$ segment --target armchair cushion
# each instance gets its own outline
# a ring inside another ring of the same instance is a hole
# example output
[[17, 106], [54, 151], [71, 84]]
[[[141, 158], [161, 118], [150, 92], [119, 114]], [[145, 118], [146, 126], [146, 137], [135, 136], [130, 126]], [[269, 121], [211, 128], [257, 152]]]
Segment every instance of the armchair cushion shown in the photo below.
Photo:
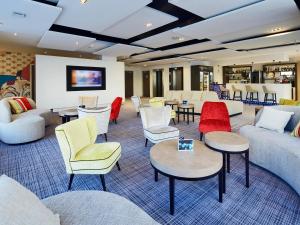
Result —
[[151, 142], [156, 143], [162, 141], [171, 139], [175, 139], [179, 137], [179, 131], [177, 128], [169, 126], [155, 126], [145, 129], [144, 131], [146, 138], [148, 138]]

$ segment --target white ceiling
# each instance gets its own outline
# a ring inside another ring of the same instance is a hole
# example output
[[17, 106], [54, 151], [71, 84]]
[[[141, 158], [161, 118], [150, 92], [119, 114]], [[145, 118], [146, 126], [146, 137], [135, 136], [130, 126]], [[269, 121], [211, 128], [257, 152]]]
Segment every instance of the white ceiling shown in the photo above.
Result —
[[122, 44], [117, 44], [112, 46], [111, 46], [96, 52], [94, 53], [96, 54], [108, 56], [115, 57], [121, 57], [119, 56], [127, 57], [135, 53], [139, 53], [147, 51], [148, 49], [140, 47], [128, 45]]
[[37, 46], [41, 48], [56, 49], [60, 50], [73, 51], [78, 51], [82, 48], [94, 42], [95, 40], [96, 39], [86, 37], [68, 34], [66, 34], [58, 32], [49, 31], [44, 34], [44, 35], [40, 41]]
[[[177, 30], [180, 33], [191, 37], [200, 39], [203, 38], [209, 38], [213, 40], [222, 42], [241, 38], [264, 33], [270, 33], [272, 29], [278, 27], [278, 23], [291, 24], [298, 24], [299, 27], [300, 15], [299, 10], [293, 0], [266, 0], [228, 13], [187, 26]], [[287, 29], [282, 26], [283, 31]]]
[[220, 59], [232, 57], [236, 57], [245, 56], [249, 53], [240, 52], [228, 49], [224, 49], [224, 50], [213, 51], [209, 52], [201, 53], [196, 54], [186, 55], [186, 57], [193, 58], [193, 59], [210, 60], [214, 61]]
[[82, 51], [81, 52], [93, 53], [100, 50], [108, 47], [113, 45], [113, 43], [102, 41], [95, 40], [95, 41], [91, 43], [86, 46], [85, 46], [78, 51]]
[[217, 1], [207, 0], [169, 0], [169, 2], [188, 11], [189, 11], [204, 18], [208, 18], [223, 13], [239, 8], [246, 6], [253, 3], [261, 1], [262, 0], [221, 0]]
[[79, 0], [59, 0], [58, 6], [62, 8], [63, 12], [59, 18], [57, 19], [56, 24], [87, 30], [97, 33], [100, 33], [104, 30], [139, 10], [151, 2], [151, 0], [93, 0], [89, 1], [85, 4], [81, 4]]
[[[1, 0], [0, 15], [0, 21], [2, 25], [0, 25], [0, 41], [16, 42], [28, 45], [36, 45], [45, 32], [48, 31], [62, 10], [61, 8], [39, 3], [34, 1], [16, 0]], [[13, 13], [21, 13], [26, 15], [24, 16], [18, 16]], [[18, 36], [13, 36], [15, 32]]]
[[132, 58], [135, 59], [147, 59], [159, 57], [165, 56], [170, 54], [170, 52], [166, 51], [150, 51], [152, 52], [148, 52], [133, 56]]
[[[153, 48], [157, 48], [163, 46], [180, 43], [180, 42], [185, 41], [191, 40], [193, 38], [190, 38], [183, 34], [181, 34], [174, 32], [177, 30], [171, 30], [164, 32], [138, 41], [134, 42], [134, 44]], [[181, 41], [177, 39], [179, 38], [183, 38], [184, 40]]]
[[275, 34], [270, 36], [258, 38], [250, 39], [251, 40], [240, 41], [222, 45], [228, 48], [236, 50], [241, 49], [248, 49], [264, 47], [279, 45], [289, 44], [291, 43], [300, 42], [300, 31], [292, 31], [294, 32], [290, 32], [279, 34]]
[[[128, 17], [101, 32], [101, 34], [107, 35], [115, 37], [120, 37], [126, 39], [130, 38], [149, 31], [159, 27], [177, 20], [177, 18], [148, 7], [145, 7], [132, 14]], [[146, 24], [151, 22], [152, 26], [150, 27], [146, 27]]]

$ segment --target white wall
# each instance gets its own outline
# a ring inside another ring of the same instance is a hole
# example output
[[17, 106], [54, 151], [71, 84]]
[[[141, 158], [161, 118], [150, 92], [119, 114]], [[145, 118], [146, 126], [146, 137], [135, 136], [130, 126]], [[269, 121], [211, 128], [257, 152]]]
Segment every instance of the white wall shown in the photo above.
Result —
[[[82, 95], [95, 95], [99, 96], [99, 104], [106, 103], [111, 103], [117, 95], [124, 99], [125, 93], [124, 70], [124, 63], [111, 60], [93, 60], [76, 58], [62, 57], [40, 55], [36, 55], [36, 102], [38, 107], [51, 109], [52, 108], [56, 108], [73, 107], [78, 105], [78, 98]], [[82, 66], [105, 67], [106, 69], [106, 90], [88, 91], [76, 91], [66, 92], [66, 65]]]

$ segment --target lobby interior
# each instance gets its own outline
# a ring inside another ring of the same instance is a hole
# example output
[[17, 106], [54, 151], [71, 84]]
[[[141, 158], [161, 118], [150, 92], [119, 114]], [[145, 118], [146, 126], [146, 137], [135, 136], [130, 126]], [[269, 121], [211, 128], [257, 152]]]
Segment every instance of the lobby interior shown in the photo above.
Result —
[[0, 10], [0, 225], [87, 225], [105, 224], [118, 225], [183, 224], [300, 224], [300, 177], [298, 173], [300, 164], [300, 0], [229, 0], [225, 1], [195, 0], [2, 0]]

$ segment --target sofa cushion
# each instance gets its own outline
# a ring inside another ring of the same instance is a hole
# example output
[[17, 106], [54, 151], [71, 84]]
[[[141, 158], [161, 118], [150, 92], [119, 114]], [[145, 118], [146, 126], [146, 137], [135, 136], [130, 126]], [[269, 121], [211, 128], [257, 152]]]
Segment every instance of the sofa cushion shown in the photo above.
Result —
[[11, 110], [12, 113], [15, 114], [19, 114], [27, 111], [25, 106], [23, 105], [22, 101], [21, 101], [18, 99], [10, 99], [9, 102]]
[[3, 174], [0, 178], [0, 217], [1, 219], [0, 224], [11, 225], [21, 225], [25, 224], [36, 225], [60, 225], [59, 215], [54, 213], [50, 210], [39, 200], [37, 196], [14, 180], [10, 178]]
[[259, 120], [256, 124], [255, 126], [258, 127], [266, 128], [267, 129], [276, 131], [280, 133], [283, 133], [286, 126], [294, 112], [290, 112], [282, 111], [268, 107], [265, 107]]
[[11, 122], [12, 118], [12, 114], [11, 112], [10, 105], [7, 99], [2, 99], [0, 102], [0, 122], [4, 123], [8, 123]]
[[188, 91], [183, 91], [181, 96], [182, 100], [186, 100], [191, 101], [192, 99], [192, 92]]
[[33, 109], [32, 105], [30, 103], [26, 97], [15, 97], [17, 98], [12, 98], [17, 101], [21, 104], [22, 104], [22, 108], [26, 108], [25, 109], [24, 111], [27, 111]]
[[213, 91], [205, 91], [202, 93], [201, 100], [204, 101], [218, 101], [219, 99], [217, 93]]
[[173, 91], [173, 96], [172, 94], [173, 99], [175, 99], [179, 101], [183, 100], [182, 99], [182, 91]]
[[202, 96], [203, 91], [193, 91], [192, 94], [192, 98], [191, 96], [192, 101], [200, 101]]

